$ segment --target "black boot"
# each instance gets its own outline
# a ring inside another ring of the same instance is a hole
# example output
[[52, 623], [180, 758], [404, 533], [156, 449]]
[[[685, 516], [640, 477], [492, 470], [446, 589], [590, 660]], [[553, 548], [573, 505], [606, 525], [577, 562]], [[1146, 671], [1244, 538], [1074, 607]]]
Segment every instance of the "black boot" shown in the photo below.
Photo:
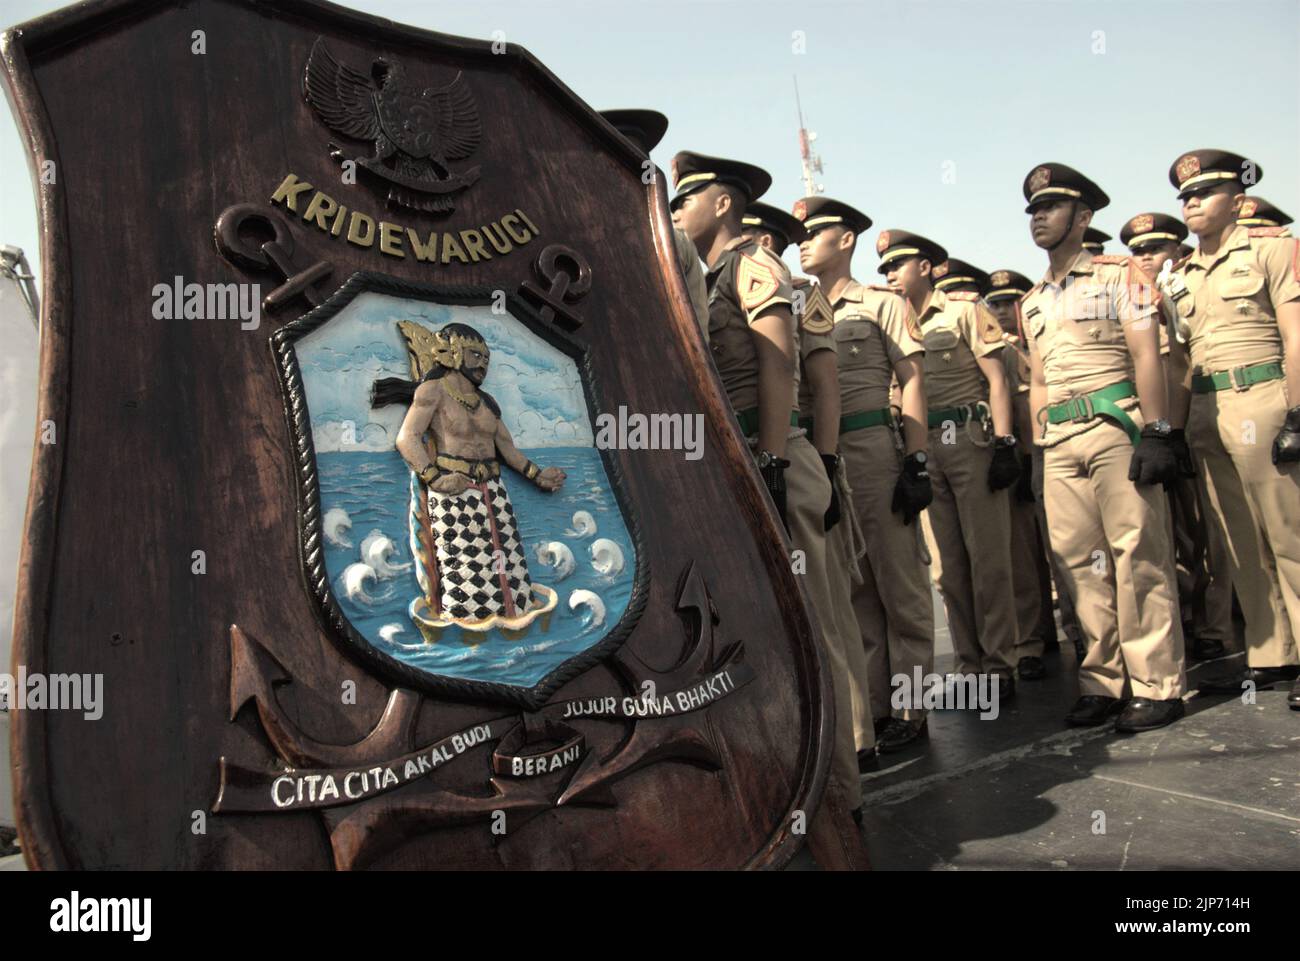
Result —
[[1134, 733], [1156, 729], [1166, 726], [1183, 717], [1185, 713], [1185, 707], [1181, 698], [1163, 700], [1135, 697], [1125, 707], [1116, 721], [1115, 731], [1125, 733]]
[[1042, 659], [1036, 656], [1026, 656], [1019, 659], [1017, 667], [1017, 674], [1021, 680], [1036, 680], [1044, 678], [1047, 673], [1045, 665]]
[[1222, 675], [1205, 679], [1197, 685], [1201, 694], [1217, 694], [1240, 695], [1249, 681], [1257, 691], [1270, 689], [1276, 684], [1294, 681], [1300, 674], [1300, 665], [1285, 665], [1277, 667], [1257, 667], [1247, 668], [1243, 673], [1234, 675]]
[[908, 721], [900, 718], [892, 718], [877, 742], [877, 752], [882, 753], [890, 753], [900, 750], [918, 739], [926, 732], [927, 726], [926, 719]]

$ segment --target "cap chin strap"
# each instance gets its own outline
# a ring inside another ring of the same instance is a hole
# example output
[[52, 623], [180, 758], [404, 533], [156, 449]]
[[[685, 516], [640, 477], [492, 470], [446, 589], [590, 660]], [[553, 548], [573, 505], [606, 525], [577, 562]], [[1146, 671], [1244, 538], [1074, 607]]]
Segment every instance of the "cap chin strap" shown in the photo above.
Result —
[[1048, 247], [1049, 254], [1053, 252], [1062, 245], [1069, 236], [1073, 228], [1073, 221], [1078, 209], [1078, 201], [1072, 198], [1070, 215], [1067, 221], [1068, 225], [1057, 242]]

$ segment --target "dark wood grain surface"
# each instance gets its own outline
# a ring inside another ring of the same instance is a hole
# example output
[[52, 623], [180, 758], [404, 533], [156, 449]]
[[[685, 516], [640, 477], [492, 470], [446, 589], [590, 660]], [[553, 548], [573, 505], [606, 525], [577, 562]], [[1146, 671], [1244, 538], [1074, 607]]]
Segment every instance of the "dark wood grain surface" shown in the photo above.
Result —
[[[520, 287], [544, 244], [562, 243], [592, 264], [592, 291], [574, 306], [598, 376], [600, 409], [706, 414], [705, 457], [690, 463], [678, 452], [616, 451], [652, 575], [646, 607], [625, 648], [655, 671], [671, 668], [687, 636], [674, 605], [679, 576], [694, 561], [712, 591], [726, 639], [743, 641], [757, 680], [705, 714], [723, 757], [721, 771], [670, 761], [641, 768], [613, 785], [616, 804], [548, 809], [499, 839], [481, 822], [412, 829], [374, 867], [764, 867], [786, 862], [802, 839], [791, 834], [792, 810], [816, 810], [826, 778], [830, 704], [810, 613], [700, 337], [674, 257], [663, 181], [641, 183], [642, 156], [519, 46], [495, 56], [487, 44], [413, 30], [310, 1], [146, 3], [106, 0], [60, 12], [5, 35], [6, 88], [35, 160], [54, 160], [57, 182], [38, 185], [45, 283], [39, 419], [56, 423], [58, 443], [36, 448], [16, 617], [15, 662], [32, 671], [104, 674], [104, 717], [88, 722], [75, 712], [18, 712], [14, 727], [20, 827], [34, 867], [327, 868], [334, 863], [320, 814], [212, 815], [221, 755], [251, 767], [275, 763], [254, 711], [229, 719], [232, 623], [256, 638], [293, 677], [277, 693], [287, 717], [323, 741], [356, 742], [376, 725], [392, 685], [365, 672], [320, 620], [301, 570], [293, 451], [268, 337], [309, 307], [301, 299], [247, 332], [234, 320], [154, 320], [151, 291], [157, 283], [259, 281], [265, 294], [280, 278], [246, 273], [223, 260], [213, 243], [213, 224], [228, 205], [266, 202], [287, 173], [296, 173], [357, 210], [421, 228], [478, 226], [520, 207], [541, 229], [537, 242], [479, 264], [436, 266], [352, 246], [288, 216], [302, 263], [332, 262], [331, 291], [360, 269], [425, 283]], [[364, 65], [381, 53], [399, 58], [414, 81], [440, 85], [464, 70], [482, 116], [481, 179], [460, 194], [449, 217], [385, 207], [383, 190], [342, 183], [325, 146], [334, 137], [301, 96], [302, 67], [318, 35], [341, 60]], [[421, 742], [501, 713], [500, 705], [426, 698], [416, 721]], [[427, 789], [487, 796], [490, 750], [429, 776]], [[617, 692], [615, 672], [602, 664], [564, 685], [557, 699]], [[622, 727], [592, 725], [592, 748], [612, 750]], [[357, 704], [339, 703], [344, 681], [356, 681]], [[192, 551], [206, 552], [207, 574], [191, 574]], [[193, 30], [206, 32], [206, 54], [191, 53]], [[194, 833], [195, 812], [206, 812], [205, 833]]]

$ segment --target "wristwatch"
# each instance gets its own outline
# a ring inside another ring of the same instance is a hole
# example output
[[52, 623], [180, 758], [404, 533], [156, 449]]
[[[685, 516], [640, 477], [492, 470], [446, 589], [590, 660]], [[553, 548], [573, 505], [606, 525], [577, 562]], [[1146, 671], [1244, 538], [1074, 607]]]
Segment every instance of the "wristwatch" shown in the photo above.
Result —
[[1154, 433], [1163, 438], [1167, 437], [1171, 434], [1172, 428], [1169, 421], [1162, 418], [1154, 421], [1149, 425]]
[[920, 450], [906, 456], [912, 458], [917, 465], [923, 467], [928, 463], [928, 456], [926, 451]]
[[762, 469], [773, 466], [783, 468], [789, 467], [791, 463], [787, 460], [776, 456], [765, 450], [760, 450], [757, 456], [758, 467]]
[[999, 448], [1013, 448], [1017, 446], [1017, 441], [1014, 435], [1002, 435], [994, 437], [994, 445]]

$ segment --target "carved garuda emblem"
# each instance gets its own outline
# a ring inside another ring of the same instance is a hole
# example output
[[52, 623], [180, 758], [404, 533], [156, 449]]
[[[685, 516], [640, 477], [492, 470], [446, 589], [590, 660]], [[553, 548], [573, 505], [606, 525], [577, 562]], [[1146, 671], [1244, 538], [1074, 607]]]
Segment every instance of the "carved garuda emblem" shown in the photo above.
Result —
[[330, 143], [331, 156], [341, 162], [348, 160], [389, 184], [388, 203], [425, 211], [447, 213], [454, 209], [453, 194], [478, 180], [479, 167], [454, 175], [447, 162], [467, 158], [478, 148], [482, 132], [477, 107], [465, 79], [459, 72], [447, 87], [422, 87], [407, 82], [402, 64], [394, 59], [375, 58], [368, 75], [336, 60], [319, 37], [308, 59], [303, 84], [304, 95], [320, 119], [336, 133], [353, 139], [373, 141], [374, 156], [349, 158], [339, 146]]

